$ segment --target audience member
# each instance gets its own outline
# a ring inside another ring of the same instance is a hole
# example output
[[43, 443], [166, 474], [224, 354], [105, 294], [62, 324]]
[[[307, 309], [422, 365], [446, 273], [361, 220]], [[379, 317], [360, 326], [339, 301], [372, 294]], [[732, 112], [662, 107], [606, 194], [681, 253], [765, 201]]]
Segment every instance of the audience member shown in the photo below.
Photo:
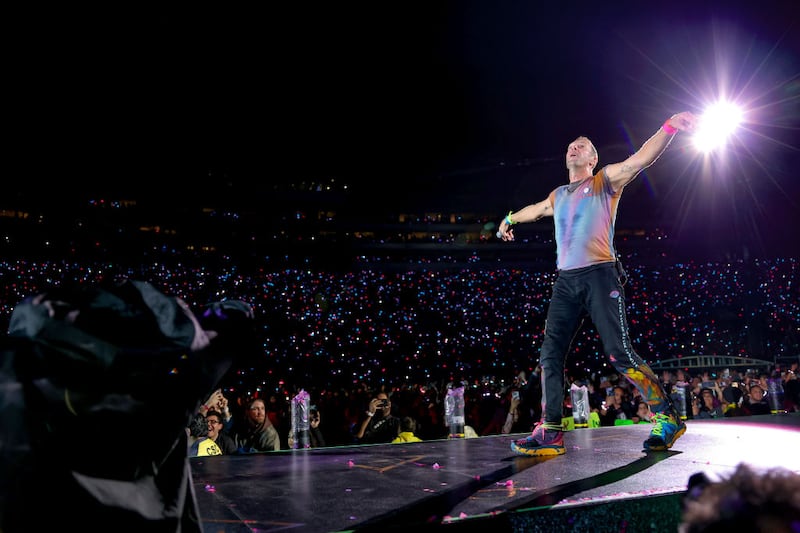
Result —
[[312, 448], [325, 447], [326, 443], [322, 432], [320, 428], [321, 420], [321, 415], [318, 408], [312, 405], [309, 410], [309, 432], [310, 444]]
[[764, 391], [769, 391], [769, 386], [770, 372], [761, 372], [758, 376], [757, 381], [757, 385]]
[[613, 426], [617, 424], [616, 420], [630, 420], [634, 414], [630, 408], [630, 404], [625, 398], [625, 389], [618, 385], [613, 387], [611, 393], [600, 407], [599, 415], [601, 426]]
[[230, 430], [233, 422], [228, 400], [224, 395], [221, 388], [218, 388], [201, 405], [198, 412], [206, 416], [209, 411], [212, 410], [217, 411], [225, 429]]
[[524, 410], [521, 414], [523, 421], [526, 419], [531, 419], [530, 429], [524, 431], [529, 431], [533, 426], [533, 421], [541, 420], [542, 410], [541, 366], [537, 364], [531, 373], [529, 380], [525, 371], [523, 370], [519, 372], [511, 387], [518, 388], [521, 401], [520, 408]]
[[770, 405], [765, 397], [764, 391], [759, 384], [755, 384], [750, 387], [746, 407], [747, 411], [752, 415], [762, 415], [771, 413]]
[[414, 419], [408, 416], [404, 416], [400, 420], [399, 434], [391, 442], [395, 444], [399, 443], [422, 442], [422, 439], [416, 436], [416, 423]]
[[233, 439], [225, 432], [224, 428], [223, 415], [217, 411], [210, 410], [206, 412], [205, 420], [207, 427], [207, 435], [215, 444], [222, 454], [229, 455], [237, 453], [237, 446]]
[[519, 433], [527, 433], [531, 431], [533, 426], [534, 421], [531, 417], [530, 410], [524, 403], [520, 393], [517, 389], [513, 389], [507, 393], [509, 396], [508, 404], [509, 408], [501, 430], [502, 434]]
[[740, 463], [733, 473], [714, 483], [703, 472], [690, 476], [686, 493], [682, 502], [682, 514], [678, 532], [683, 533], [719, 533], [737, 531], [757, 533], [796, 533], [800, 528], [800, 475], [785, 468], [774, 468], [761, 473], [744, 463]]
[[743, 384], [738, 382], [734, 382], [723, 390], [723, 397], [726, 402], [724, 412], [725, 417], [747, 416], [751, 414], [743, 404], [744, 400], [744, 395], [742, 391]]
[[664, 370], [660, 379], [665, 391], [672, 391], [677, 382], [677, 375], [669, 370]]
[[372, 444], [379, 443], [390, 443], [399, 435], [400, 420], [391, 413], [392, 404], [388, 395], [384, 392], [379, 392], [369, 403], [366, 413], [366, 417], [362, 422], [356, 436], [358, 443]]
[[636, 423], [652, 423], [652, 412], [648, 403], [644, 400], [640, 400], [637, 405], [637, 409], [636, 413], [631, 419]]
[[705, 387], [701, 391], [700, 397], [693, 403], [693, 418], [698, 419], [702, 419], [719, 418], [724, 416], [724, 411], [721, 402], [715, 397], [714, 389]]
[[234, 422], [232, 437], [237, 447], [238, 453], [248, 453], [280, 450], [280, 440], [277, 431], [268, 418], [264, 401], [260, 398], [254, 398], [246, 402], [243, 419]]
[[204, 416], [197, 412], [187, 428], [188, 436], [188, 455], [191, 457], [217, 455], [221, 455], [222, 452], [213, 440], [208, 435], [208, 425]]

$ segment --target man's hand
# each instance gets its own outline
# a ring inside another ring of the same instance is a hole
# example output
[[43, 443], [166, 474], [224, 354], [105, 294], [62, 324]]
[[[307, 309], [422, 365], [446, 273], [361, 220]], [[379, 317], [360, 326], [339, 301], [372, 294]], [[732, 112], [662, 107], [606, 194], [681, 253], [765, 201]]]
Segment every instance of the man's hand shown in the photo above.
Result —
[[505, 241], [513, 241], [514, 239], [513, 229], [507, 223], [504, 219], [500, 224], [496, 233], [496, 237]]
[[697, 117], [690, 112], [686, 111], [674, 115], [666, 121], [667, 125], [679, 131], [693, 131], [697, 123]]

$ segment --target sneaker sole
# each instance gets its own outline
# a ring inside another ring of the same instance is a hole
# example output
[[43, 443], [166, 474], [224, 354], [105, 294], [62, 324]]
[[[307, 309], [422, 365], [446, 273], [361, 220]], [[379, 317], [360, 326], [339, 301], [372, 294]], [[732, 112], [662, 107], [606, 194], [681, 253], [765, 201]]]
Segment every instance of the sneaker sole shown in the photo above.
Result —
[[684, 434], [686, 430], [685, 424], [677, 430], [674, 436], [668, 444], [662, 445], [648, 446], [646, 441], [643, 446], [646, 451], [665, 451], [671, 448], [677, 440], [679, 438]]
[[511, 450], [515, 453], [527, 456], [555, 456], [564, 454], [566, 450], [564, 446], [544, 446], [528, 449], [516, 446], [513, 442], [511, 445]]

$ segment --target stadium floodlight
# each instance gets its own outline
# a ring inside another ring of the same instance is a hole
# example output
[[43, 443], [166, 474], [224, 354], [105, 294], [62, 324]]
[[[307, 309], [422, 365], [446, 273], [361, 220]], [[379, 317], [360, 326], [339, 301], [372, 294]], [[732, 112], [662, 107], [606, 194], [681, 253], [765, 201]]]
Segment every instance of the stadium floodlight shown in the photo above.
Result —
[[709, 152], [724, 145], [731, 134], [735, 131], [742, 119], [742, 111], [738, 106], [732, 103], [723, 101], [710, 106], [701, 116], [699, 120], [697, 130], [693, 137], [693, 141], [696, 148], [703, 152]]

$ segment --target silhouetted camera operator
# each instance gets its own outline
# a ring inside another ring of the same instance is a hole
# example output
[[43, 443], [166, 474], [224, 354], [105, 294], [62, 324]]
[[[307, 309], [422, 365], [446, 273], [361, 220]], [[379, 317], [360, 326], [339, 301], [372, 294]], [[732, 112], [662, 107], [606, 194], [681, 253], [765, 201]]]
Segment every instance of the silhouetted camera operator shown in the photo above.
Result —
[[241, 300], [213, 303], [196, 316], [181, 299], [164, 295], [147, 282], [126, 280], [105, 286], [54, 289], [22, 300], [12, 313], [8, 336], [4, 339], [0, 396], [6, 409], [0, 452], [2, 529], [5, 533], [76, 528], [83, 531], [196, 532], [202, 531], [187, 458], [187, 426], [202, 400], [209, 395], [237, 357], [253, 349], [252, 308]]

